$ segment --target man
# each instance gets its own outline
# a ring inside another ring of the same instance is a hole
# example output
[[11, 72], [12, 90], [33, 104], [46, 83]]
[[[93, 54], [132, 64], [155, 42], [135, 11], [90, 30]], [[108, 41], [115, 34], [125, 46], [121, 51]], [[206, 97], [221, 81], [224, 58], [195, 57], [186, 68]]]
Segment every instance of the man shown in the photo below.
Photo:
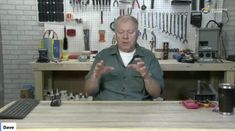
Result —
[[91, 71], [87, 74], [85, 84], [85, 92], [94, 97], [94, 100], [151, 100], [158, 97], [161, 93], [163, 89], [164, 84], [163, 77], [163, 73], [157, 60], [152, 52], [142, 47], [137, 44], [138, 32], [138, 21], [134, 17], [127, 15], [121, 16], [115, 21], [115, 32], [117, 43], [117, 45], [108, 48], [103, 50], [96, 55], [96, 58], [92, 66]]

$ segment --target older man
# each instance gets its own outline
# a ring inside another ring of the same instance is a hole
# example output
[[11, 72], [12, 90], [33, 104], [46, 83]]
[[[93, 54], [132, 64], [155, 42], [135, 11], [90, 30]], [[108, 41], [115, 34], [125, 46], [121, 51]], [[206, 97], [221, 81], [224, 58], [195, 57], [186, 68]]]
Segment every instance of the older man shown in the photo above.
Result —
[[152, 52], [142, 47], [137, 44], [138, 34], [138, 22], [135, 17], [128, 15], [120, 16], [115, 22], [115, 32], [117, 43], [117, 45], [113, 46], [103, 50], [96, 55], [96, 58], [89, 73], [87, 74], [85, 84], [85, 90], [88, 94], [93, 96], [95, 100], [151, 100], [158, 97], [161, 93], [163, 89], [164, 83], [163, 77], [163, 73], [157, 60]]

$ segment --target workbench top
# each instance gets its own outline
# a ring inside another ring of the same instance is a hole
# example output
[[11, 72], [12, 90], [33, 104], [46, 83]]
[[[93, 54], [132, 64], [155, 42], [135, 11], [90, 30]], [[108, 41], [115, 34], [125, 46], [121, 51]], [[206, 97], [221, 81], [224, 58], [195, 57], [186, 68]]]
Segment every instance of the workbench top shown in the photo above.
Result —
[[[223, 60], [223, 62], [217, 63], [182, 63], [178, 62], [174, 59], [170, 59], [168, 60], [159, 60], [160, 65], [163, 71], [235, 71], [235, 62], [227, 61]], [[32, 62], [32, 69], [36, 71], [38, 70], [41, 71], [65, 70], [68, 71], [89, 71], [91, 67], [92, 63], [93, 62], [78, 62], [78, 60], [72, 59], [74, 60], [62, 61], [58, 63], [51, 62], [49, 63], [40, 63]]]
[[2, 122], [16, 122], [17, 126], [17, 131], [27, 131], [31, 130], [36, 131], [59, 131], [96, 130], [108, 131], [125, 130], [164, 130], [168, 131], [175, 130], [179, 131], [186, 130], [198, 130], [214, 130], [235, 130], [235, 115], [229, 116], [224, 116], [216, 112], [212, 112], [212, 108], [187, 109], [178, 101], [71, 101], [63, 102], [60, 107], [52, 107], [49, 105], [50, 101], [41, 101], [39, 105], [23, 120], [0, 120]]

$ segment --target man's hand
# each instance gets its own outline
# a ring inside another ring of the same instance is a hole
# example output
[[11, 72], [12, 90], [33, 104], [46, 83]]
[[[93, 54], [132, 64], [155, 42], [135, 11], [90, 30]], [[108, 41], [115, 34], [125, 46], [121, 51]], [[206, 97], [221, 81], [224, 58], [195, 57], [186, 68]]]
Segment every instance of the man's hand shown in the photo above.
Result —
[[150, 78], [150, 74], [148, 70], [145, 65], [144, 60], [143, 62], [141, 58], [135, 58], [134, 62], [135, 60], [136, 62], [136, 64], [129, 64], [127, 67], [131, 68], [139, 72], [144, 79], [148, 78], [149, 76]]
[[104, 61], [102, 60], [96, 64], [93, 74], [93, 78], [98, 79], [105, 73], [111, 72], [114, 68], [109, 66], [105, 66], [104, 63]]

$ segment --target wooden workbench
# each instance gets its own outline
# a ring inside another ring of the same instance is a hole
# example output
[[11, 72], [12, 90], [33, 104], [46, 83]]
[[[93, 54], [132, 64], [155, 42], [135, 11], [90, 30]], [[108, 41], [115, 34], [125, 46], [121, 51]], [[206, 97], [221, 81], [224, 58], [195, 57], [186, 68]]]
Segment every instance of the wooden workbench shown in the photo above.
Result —
[[60, 107], [49, 107], [49, 101], [41, 101], [39, 105], [25, 118], [22, 120], [0, 120], [2, 122], [15, 122], [17, 125], [17, 131], [60, 131], [81, 131], [85, 130], [102, 131], [113, 131], [120, 130], [135, 131], [139, 130], [144, 131], [148, 130], [153, 131], [171, 131], [175, 130], [180, 131], [195, 131], [204, 130], [202, 131], [211, 130], [215, 131], [218, 130], [235, 130], [235, 115], [229, 116], [224, 116], [216, 112], [212, 112], [212, 108], [187, 109], [181, 105], [179, 101], [108, 101], [71, 101], [63, 102]]
[[[219, 71], [224, 72], [224, 81], [229, 83], [234, 84], [235, 74], [235, 63], [233, 62], [225, 61], [222, 63], [193, 63], [195, 64], [187, 63], [180, 63], [175, 60], [171, 59], [173, 60], [159, 60], [159, 62], [163, 71], [209, 71], [207, 72]], [[78, 62], [78, 60], [71, 60], [67, 61], [63, 61], [58, 63], [52, 63], [54, 62], [48, 63], [38, 63], [32, 62], [32, 68], [34, 72], [35, 76], [35, 95], [37, 99], [41, 99], [43, 98], [42, 91], [43, 93], [44, 81], [44, 72], [53, 71], [89, 71], [91, 67], [92, 63], [93, 62]], [[52, 81], [52, 78], [48, 78], [51, 79]]]

